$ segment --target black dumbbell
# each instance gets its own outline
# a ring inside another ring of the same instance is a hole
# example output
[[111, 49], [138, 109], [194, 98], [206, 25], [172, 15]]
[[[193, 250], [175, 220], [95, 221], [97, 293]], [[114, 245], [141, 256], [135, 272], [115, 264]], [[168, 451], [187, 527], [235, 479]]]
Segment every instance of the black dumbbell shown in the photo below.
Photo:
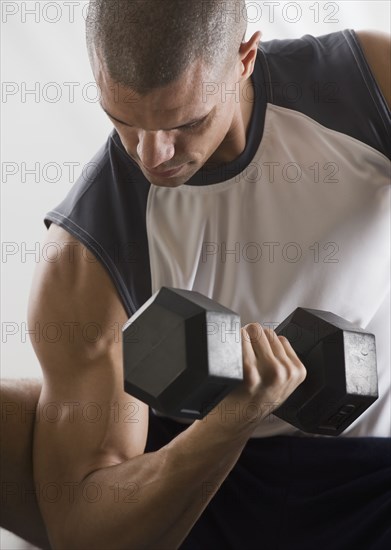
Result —
[[[123, 326], [124, 390], [167, 416], [200, 419], [210, 412], [225, 396], [243, 381], [240, 317], [236, 313], [195, 291], [162, 287]], [[374, 336], [331, 312], [302, 308], [298, 308], [275, 329], [276, 334], [286, 336], [307, 370], [306, 379], [273, 414], [305, 432], [327, 435], [339, 435], [378, 398], [375, 340]]]

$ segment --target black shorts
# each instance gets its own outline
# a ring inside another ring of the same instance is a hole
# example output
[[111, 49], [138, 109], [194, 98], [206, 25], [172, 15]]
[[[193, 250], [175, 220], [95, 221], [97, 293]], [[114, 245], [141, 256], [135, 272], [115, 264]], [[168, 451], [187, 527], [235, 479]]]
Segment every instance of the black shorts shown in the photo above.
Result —
[[[391, 550], [391, 438], [366, 437], [362, 438], [324, 438], [276, 436], [249, 440], [238, 461], [181, 546], [181, 550], [245, 550], [250, 549], [271, 550]], [[187, 427], [176, 422], [150, 413], [150, 423], [146, 452], [158, 450]]]

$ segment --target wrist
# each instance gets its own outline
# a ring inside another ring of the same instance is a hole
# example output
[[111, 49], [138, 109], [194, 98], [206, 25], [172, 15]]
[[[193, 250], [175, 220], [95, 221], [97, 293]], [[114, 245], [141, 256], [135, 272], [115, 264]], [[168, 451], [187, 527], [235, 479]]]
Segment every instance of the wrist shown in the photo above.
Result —
[[230, 399], [230, 400], [224, 400], [217, 405], [212, 411], [201, 420], [195, 421], [203, 425], [208, 429], [212, 431], [213, 435], [218, 441], [241, 444], [244, 445], [252, 436], [260, 421], [270, 413], [270, 406], [266, 407], [260, 407], [258, 403], [252, 402], [245, 403], [241, 400]]

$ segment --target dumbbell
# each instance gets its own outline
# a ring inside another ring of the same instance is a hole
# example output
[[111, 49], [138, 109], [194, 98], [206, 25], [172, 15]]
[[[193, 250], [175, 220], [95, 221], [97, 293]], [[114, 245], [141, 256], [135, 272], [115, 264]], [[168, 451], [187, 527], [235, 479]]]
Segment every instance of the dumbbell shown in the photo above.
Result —
[[[124, 390], [164, 415], [182, 418], [201, 419], [243, 381], [242, 347], [239, 315], [199, 292], [162, 286], [129, 320], [122, 328], [124, 381]], [[308, 372], [306, 378], [280, 407], [273, 410], [273, 414], [305, 432], [326, 435], [339, 435], [378, 398], [375, 336], [346, 320], [330, 312], [299, 307], [274, 329], [277, 335], [285, 335]]]

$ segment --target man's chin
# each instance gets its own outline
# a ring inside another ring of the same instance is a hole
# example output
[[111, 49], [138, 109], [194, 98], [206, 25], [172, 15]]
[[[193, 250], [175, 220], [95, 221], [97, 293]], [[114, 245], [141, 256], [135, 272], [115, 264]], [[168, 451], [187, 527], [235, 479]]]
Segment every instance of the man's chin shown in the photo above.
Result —
[[181, 186], [190, 180], [193, 175], [197, 172], [198, 168], [192, 166], [190, 170], [188, 165], [184, 167], [182, 174], [182, 170], [176, 177], [176, 175], [169, 177], [160, 177], [145, 173], [145, 176], [151, 184], [161, 187], [168, 187], [172, 188]]

